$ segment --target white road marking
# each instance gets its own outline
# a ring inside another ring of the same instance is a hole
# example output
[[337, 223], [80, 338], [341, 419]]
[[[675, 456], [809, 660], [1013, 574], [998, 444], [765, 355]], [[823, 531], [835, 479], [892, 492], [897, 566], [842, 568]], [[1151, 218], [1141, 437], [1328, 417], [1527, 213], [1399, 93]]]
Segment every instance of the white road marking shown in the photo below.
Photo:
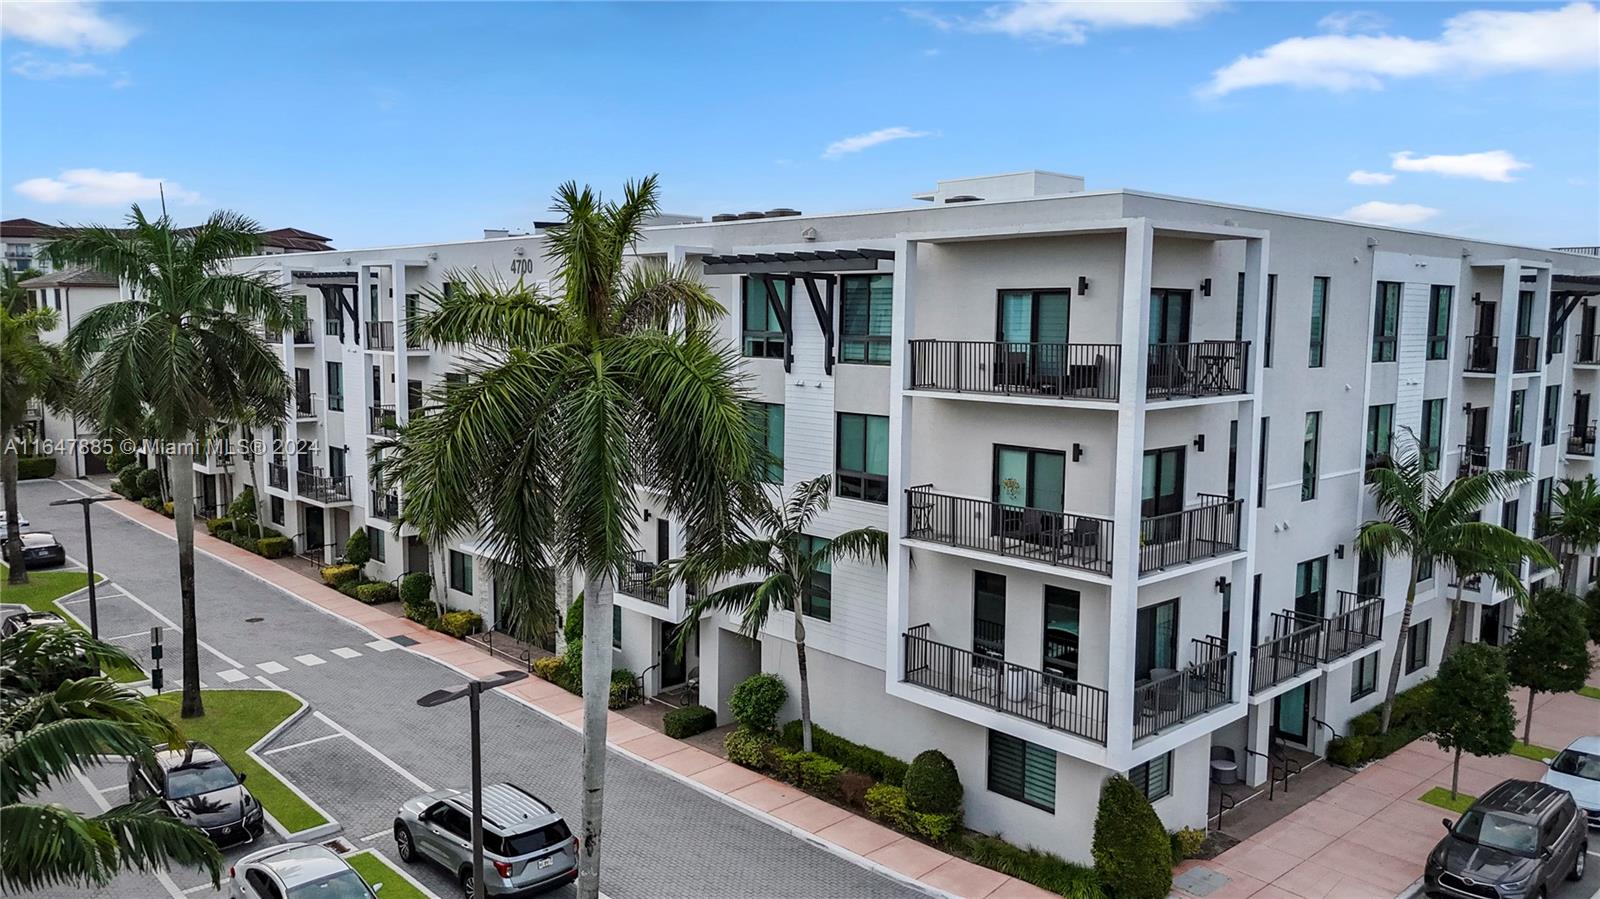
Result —
[[127, 784], [118, 784], [112, 786], [101, 788], [96, 788], [99, 793], [103, 794], [107, 794], [119, 791], [123, 791], [127, 789]]
[[274, 661], [261, 663], [256, 666], [265, 673], [270, 674], [276, 674], [284, 672], [288, 670], [286, 666]]
[[394, 831], [388, 830], [381, 830], [381, 831], [359, 838], [359, 842], [369, 842], [389, 835]]
[[[176, 633], [181, 633], [181, 629], [169, 618], [156, 609], [133, 594], [120, 584], [116, 584], [114, 588], [122, 595], [136, 603], [161, 622], [170, 630]], [[202, 640], [197, 640], [197, 645], [215, 656], [226, 664], [234, 668], [242, 668], [244, 665]]]
[[379, 652], [385, 652], [401, 648], [400, 645], [388, 639], [384, 638], [365, 643], [365, 645]]
[[[99, 809], [103, 812], [109, 811], [111, 807], [100, 791], [85, 774], [80, 771], [75, 775], [77, 779]], [[174, 899], [182, 899], [184, 894], [164, 871], [153, 871], [156, 878]]]
[[344, 735], [354, 743], [363, 749], [424, 792], [431, 792], [433, 788], [393, 760], [321, 712], [314, 710], [311, 715]]
[[261, 754], [265, 755], [269, 755], [307, 746], [329, 740], [336, 739], [345, 738], [345, 734], [339, 733], [333, 733], [314, 738], [309, 739], [263, 751]]
[[110, 637], [105, 637], [101, 639], [109, 642], [135, 638], [136, 637], [148, 637], [149, 633], [148, 628], [143, 630], [127, 634]]
[[363, 654], [358, 651], [347, 647], [339, 647], [331, 650], [331, 653], [343, 659], [350, 659], [359, 657]]
[[326, 664], [325, 660], [313, 654], [308, 654], [310, 653], [294, 657], [296, 661], [307, 667], [314, 667], [319, 665]]
[[222, 680], [228, 683], [235, 683], [249, 678], [249, 676], [236, 669], [230, 669], [216, 673]]

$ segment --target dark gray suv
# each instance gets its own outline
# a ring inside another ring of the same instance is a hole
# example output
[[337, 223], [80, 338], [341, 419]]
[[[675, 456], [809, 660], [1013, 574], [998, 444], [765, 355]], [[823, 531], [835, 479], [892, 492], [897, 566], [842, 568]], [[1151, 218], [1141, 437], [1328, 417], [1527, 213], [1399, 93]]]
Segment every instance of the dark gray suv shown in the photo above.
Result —
[[[504, 783], [483, 786], [484, 884], [488, 896], [526, 896], [573, 882], [578, 874], [578, 842], [561, 816], [545, 803], [514, 784]], [[474, 895], [471, 862], [471, 793], [447, 789], [434, 791], [403, 803], [393, 825], [397, 851], [405, 863], [425, 857], [449, 869], [469, 899]]]
[[1570, 793], [1544, 784], [1510, 779], [1492, 788], [1473, 804], [1456, 822], [1444, 821], [1449, 833], [1428, 856], [1424, 879], [1427, 896], [1451, 899], [1521, 899], [1547, 896], [1561, 879], [1580, 880], [1585, 872], [1588, 828]]

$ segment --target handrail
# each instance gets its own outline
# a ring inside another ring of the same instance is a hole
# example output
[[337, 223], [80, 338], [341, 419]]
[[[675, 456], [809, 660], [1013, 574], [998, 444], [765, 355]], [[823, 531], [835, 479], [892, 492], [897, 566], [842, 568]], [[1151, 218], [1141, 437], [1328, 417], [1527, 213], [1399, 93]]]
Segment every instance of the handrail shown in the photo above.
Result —
[[1147, 399], [1159, 400], [1216, 396], [1245, 393], [1250, 342], [1239, 340], [1206, 340], [1197, 342], [1149, 344], [1147, 355]]
[[1498, 363], [1498, 341], [1496, 336], [1491, 334], [1483, 335], [1475, 335], [1466, 337], [1467, 347], [1464, 369], [1466, 372], [1491, 374], [1496, 372]]
[[1323, 620], [1322, 661], [1327, 664], [1381, 640], [1383, 613], [1383, 597], [1340, 590], [1338, 594], [1341, 611]]
[[1229, 651], [1190, 665], [1188, 669], [1173, 672], [1134, 686], [1134, 741], [1139, 740], [1161, 732], [1231, 702], [1235, 652]]
[[1140, 574], [1146, 573], [1234, 551], [1240, 547], [1242, 501], [1215, 494], [1200, 494], [1201, 504], [1175, 512], [1143, 518], [1140, 523]]
[[1101, 574], [1111, 573], [1111, 544], [1114, 525], [1110, 519], [954, 495], [936, 491], [931, 484], [906, 489], [905, 537], [1008, 556], [1013, 556]]
[[1067, 399], [1117, 400], [1118, 396], [1121, 345], [1111, 343], [1030, 342], [916, 339], [908, 340], [911, 388], [967, 393], [1051, 397]]
[[1319, 619], [1307, 624], [1295, 618], [1283, 616], [1279, 612], [1280, 626], [1291, 629], [1252, 647], [1251, 693], [1256, 693], [1293, 678], [1316, 667], [1321, 658], [1322, 637], [1324, 630], [1323, 622]]
[[1245, 751], [1247, 755], [1259, 757], [1266, 761], [1269, 771], [1269, 802], [1275, 797], [1276, 778], [1274, 772], [1274, 762], [1272, 756], [1246, 747]]

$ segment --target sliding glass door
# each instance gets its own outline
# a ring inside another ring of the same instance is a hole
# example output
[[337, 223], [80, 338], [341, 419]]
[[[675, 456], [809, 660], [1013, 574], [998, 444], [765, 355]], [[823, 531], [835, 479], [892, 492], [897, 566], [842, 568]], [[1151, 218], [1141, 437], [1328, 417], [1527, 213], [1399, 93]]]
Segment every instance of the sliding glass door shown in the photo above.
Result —
[[1079, 592], [1055, 586], [1045, 586], [1044, 594], [1043, 668], [1047, 672], [1075, 682], [1078, 678], [1080, 597]]
[[1060, 378], [1065, 372], [1070, 313], [1070, 293], [1064, 290], [1000, 291], [998, 305], [997, 339], [1001, 344], [1001, 365], [996, 374], [1013, 384], [1031, 384]]
[[1135, 655], [1135, 682], [1141, 682], [1176, 670], [1178, 666], [1177, 642], [1178, 638], [1178, 600], [1174, 599], [1138, 610]]

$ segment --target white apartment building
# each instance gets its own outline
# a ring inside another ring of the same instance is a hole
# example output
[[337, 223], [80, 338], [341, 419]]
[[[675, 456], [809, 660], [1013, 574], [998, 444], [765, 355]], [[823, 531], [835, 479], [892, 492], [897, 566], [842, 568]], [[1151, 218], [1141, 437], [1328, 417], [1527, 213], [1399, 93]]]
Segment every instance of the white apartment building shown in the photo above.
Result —
[[[1100, 781], [1122, 771], [1145, 789], [1168, 828], [1206, 825], [1211, 760], [1231, 756], [1252, 785], [1269, 777], [1263, 754], [1276, 744], [1314, 753], [1381, 697], [1404, 596], [1405, 566], [1360, 559], [1352, 546], [1359, 523], [1375, 515], [1363, 475], [1409, 429], [1445, 473], [1476, 466], [1527, 468], [1536, 478], [1516, 499], [1483, 513], [1529, 534], [1556, 478], [1592, 471], [1595, 439], [1591, 398], [1600, 381], [1600, 258], [1121, 190], [1087, 191], [1079, 177], [1033, 172], [944, 182], [909, 208], [812, 216], [783, 210], [647, 228], [638, 257], [695, 262], [727, 310], [721, 335], [743, 355], [750, 394], [765, 407], [774, 489], [833, 474], [836, 494], [814, 537], [872, 524], [890, 534], [889, 564], [838, 564], [805, 604], [815, 721], [832, 731], [904, 758], [936, 746], [961, 770], [968, 825], [1086, 861]], [[495, 590], [477, 542], [463, 539], [437, 556], [390, 522], [402, 497], [368, 475], [370, 441], [404, 423], [427, 389], [451, 375], [456, 360], [407, 336], [423, 285], [443, 290], [457, 273], [546, 282], [551, 276], [538, 232], [523, 237], [241, 258], [238, 269], [271, 272], [305, 300], [306, 321], [280, 344], [298, 393], [275, 435], [289, 446], [252, 461], [265, 517], [305, 549], [334, 557], [353, 528], [368, 528], [382, 573], [431, 569], [448, 604], [496, 618]], [[681, 663], [664, 650], [686, 613], [682, 587], [663, 594], [643, 586], [649, 565], [680, 552], [683, 522], [645, 496], [638, 576], [617, 587], [617, 663], [640, 673], [650, 694], [694, 679], [702, 702], [726, 718], [731, 687], [757, 670], [780, 673], [797, 693], [792, 623], [782, 614], [754, 641], [721, 616], [703, 622], [699, 642]], [[1422, 582], [1401, 688], [1431, 676], [1445, 642], [1449, 572], [1442, 567]], [[1485, 584], [1465, 591], [1470, 637], [1498, 642], [1513, 619], [1512, 604]], [[200, 494], [226, 500], [243, 481], [206, 469]]]

